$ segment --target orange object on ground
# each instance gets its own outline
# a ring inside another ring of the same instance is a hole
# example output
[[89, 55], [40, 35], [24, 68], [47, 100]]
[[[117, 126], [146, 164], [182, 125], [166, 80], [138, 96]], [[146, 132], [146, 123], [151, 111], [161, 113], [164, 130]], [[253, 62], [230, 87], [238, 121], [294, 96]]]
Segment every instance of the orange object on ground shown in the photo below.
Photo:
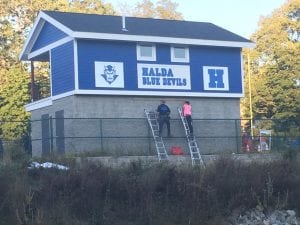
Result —
[[171, 154], [174, 155], [183, 155], [184, 153], [181, 147], [179, 146], [172, 146], [171, 149]]

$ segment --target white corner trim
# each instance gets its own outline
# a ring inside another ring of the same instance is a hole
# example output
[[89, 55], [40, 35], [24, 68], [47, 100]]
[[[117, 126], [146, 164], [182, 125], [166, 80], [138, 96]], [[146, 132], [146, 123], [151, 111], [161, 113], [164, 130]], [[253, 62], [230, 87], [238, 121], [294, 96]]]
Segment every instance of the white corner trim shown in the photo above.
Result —
[[46, 46], [37, 50], [32, 52], [33, 53], [28, 54], [28, 59], [34, 58], [34, 57], [42, 54], [54, 48], [64, 44], [73, 40], [73, 38], [68, 36], [66, 37], [61, 39]]
[[241, 76], [242, 88], [243, 98], [244, 96], [244, 91], [245, 93], [244, 84], [244, 64], [242, 50], [240, 51], [240, 55], [241, 69]]
[[78, 67], [78, 46], [77, 41], [78, 40], [74, 39], [74, 52], [73, 50], [74, 56], [74, 74], [75, 90], [78, 90], [79, 88], [79, 82]]
[[50, 97], [36, 101], [33, 102], [25, 105], [25, 107], [26, 111], [30, 112], [31, 111], [41, 108], [45, 107], [50, 106], [52, 105], [52, 101], [51, 97]]
[[147, 36], [139, 35], [117, 34], [103, 33], [81, 32], [74, 32], [74, 38], [81, 38], [96, 39], [115, 40], [128, 41], [141, 42], [164, 43], [174, 44], [195, 45], [217, 46], [230, 47], [241, 47], [254, 48], [255, 44], [251, 42], [243, 42], [223, 41], [209, 40], [199, 39], [179, 38], [169, 37]]

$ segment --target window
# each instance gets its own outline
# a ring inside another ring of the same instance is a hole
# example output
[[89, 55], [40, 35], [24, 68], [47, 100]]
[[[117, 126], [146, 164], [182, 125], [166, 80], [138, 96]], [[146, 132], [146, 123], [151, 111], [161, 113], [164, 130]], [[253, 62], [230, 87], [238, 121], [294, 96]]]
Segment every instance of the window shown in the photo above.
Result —
[[148, 45], [145, 44], [141, 45], [137, 45], [137, 60], [148, 61], [156, 61], [156, 49], [154, 45]]
[[189, 49], [186, 47], [171, 47], [171, 61], [174, 62], [189, 62]]

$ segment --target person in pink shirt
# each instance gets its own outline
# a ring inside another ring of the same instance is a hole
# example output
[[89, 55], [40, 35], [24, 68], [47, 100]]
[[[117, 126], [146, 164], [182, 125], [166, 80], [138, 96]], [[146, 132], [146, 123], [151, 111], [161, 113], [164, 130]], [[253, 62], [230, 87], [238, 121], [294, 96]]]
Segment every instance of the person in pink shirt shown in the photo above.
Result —
[[182, 111], [183, 115], [185, 118], [187, 122], [189, 129], [190, 133], [191, 134], [189, 134], [192, 138], [193, 134], [192, 117], [192, 107], [189, 101], [185, 101], [182, 107]]

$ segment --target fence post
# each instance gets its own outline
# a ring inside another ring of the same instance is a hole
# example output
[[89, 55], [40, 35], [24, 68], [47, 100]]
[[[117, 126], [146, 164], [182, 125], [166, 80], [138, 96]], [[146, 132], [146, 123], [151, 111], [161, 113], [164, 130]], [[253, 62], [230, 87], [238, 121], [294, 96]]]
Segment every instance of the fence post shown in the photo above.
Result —
[[53, 119], [51, 115], [49, 118], [50, 135], [50, 153], [53, 153], [54, 147], [54, 141], [53, 143], [54, 139], [53, 124]]
[[103, 130], [102, 123], [102, 119], [101, 118], [99, 119], [100, 125], [99, 123], [100, 127], [100, 134], [101, 148], [101, 152], [105, 151], [103, 149]]
[[239, 135], [240, 137], [239, 133], [241, 132], [238, 132], [238, 123], [237, 125], [238, 120], [236, 118], [235, 121], [235, 127], [236, 139], [235, 137], [236, 141], [236, 153], [240, 153], [239, 148]]

